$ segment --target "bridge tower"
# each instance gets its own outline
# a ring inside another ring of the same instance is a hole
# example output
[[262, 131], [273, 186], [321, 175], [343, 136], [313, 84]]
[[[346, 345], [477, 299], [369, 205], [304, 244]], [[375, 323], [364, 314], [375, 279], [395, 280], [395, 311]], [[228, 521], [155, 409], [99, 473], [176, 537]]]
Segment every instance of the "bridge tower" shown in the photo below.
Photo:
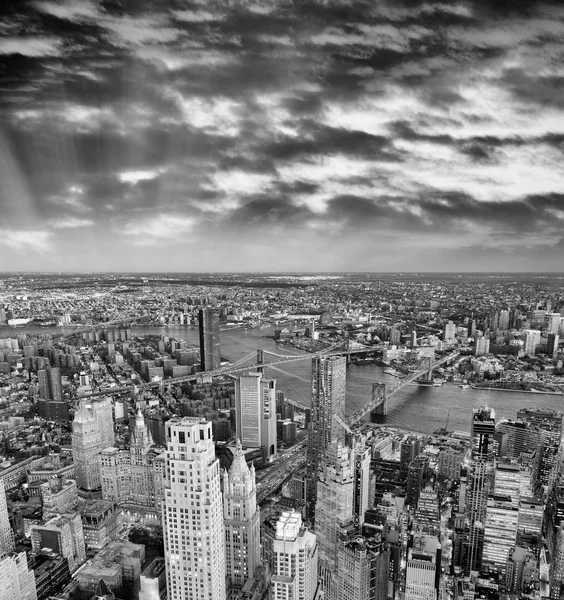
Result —
[[420, 368], [422, 369], [424, 368], [428, 370], [423, 377], [423, 380], [428, 382], [432, 381], [433, 363], [433, 357], [423, 357], [420, 362]]
[[[261, 349], [257, 349], [257, 354], [256, 361], [257, 365], [261, 365], [264, 364], [264, 351]], [[257, 369], [257, 373], [261, 373], [262, 374], [264, 373], [264, 369], [262, 366], [258, 366]]]
[[372, 383], [372, 393], [371, 402], [374, 403], [381, 397], [381, 401], [371, 412], [371, 421], [374, 423], [384, 423], [388, 410], [388, 400], [386, 387], [386, 383]]

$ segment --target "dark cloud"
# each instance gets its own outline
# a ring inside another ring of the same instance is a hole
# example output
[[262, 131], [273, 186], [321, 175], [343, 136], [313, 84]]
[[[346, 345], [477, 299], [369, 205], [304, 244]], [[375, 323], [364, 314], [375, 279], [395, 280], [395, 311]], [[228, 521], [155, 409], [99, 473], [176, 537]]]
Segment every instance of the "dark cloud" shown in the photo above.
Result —
[[[411, 233], [410, 242], [421, 238], [421, 246], [397, 261], [430, 253], [427, 240], [440, 231], [453, 265], [459, 247], [475, 248], [479, 242], [513, 248], [516, 235], [525, 239], [538, 257], [541, 232], [554, 236], [562, 224], [561, 165], [564, 135], [563, 80], [558, 68], [564, 54], [561, 36], [564, 14], [558, 3], [517, 0], [474, 0], [469, 2], [304, 0], [187, 1], [183, 0], [43, 0], [4, 0], [0, 6], [0, 210], [6, 222], [45, 229], [53, 249], [61, 248], [73, 228], [91, 227], [92, 239], [108, 246], [114, 219], [126, 230], [150, 232], [150, 218], [167, 225], [176, 214], [185, 230], [197, 222], [194, 234], [218, 245], [256, 227], [291, 235], [314, 257], [314, 239], [323, 234], [350, 241], [350, 249], [336, 246], [342, 258], [369, 247], [391, 232]], [[126, 249], [133, 238], [114, 237], [111, 242]], [[67, 218], [67, 230], [52, 227], [53, 219]]]

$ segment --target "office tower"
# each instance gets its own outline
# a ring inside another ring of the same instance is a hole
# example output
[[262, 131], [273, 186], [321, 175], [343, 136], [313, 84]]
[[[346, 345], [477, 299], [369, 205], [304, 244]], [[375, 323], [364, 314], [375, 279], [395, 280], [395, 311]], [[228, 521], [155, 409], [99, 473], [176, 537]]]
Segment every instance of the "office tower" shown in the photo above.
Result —
[[37, 600], [36, 582], [35, 581], [34, 572], [28, 568], [26, 552], [15, 553], [11, 554], [2, 554], [0, 551], [0, 576], [1, 586], [0, 597], [4, 600]]
[[4, 481], [0, 477], [0, 554], [4, 552], [8, 553], [13, 551], [15, 547], [14, 535], [10, 525]]
[[510, 314], [509, 310], [505, 309], [505, 310], [500, 311], [499, 319], [498, 328], [505, 331], [509, 329], [510, 323]]
[[[521, 466], [515, 461], [499, 459], [495, 461], [493, 493], [494, 496], [507, 498], [514, 508], [518, 508], [521, 495], [521, 489], [526, 482], [522, 481], [521, 472]], [[531, 496], [530, 481], [528, 492], [523, 494]]]
[[319, 570], [320, 578], [323, 583], [324, 599], [329, 600], [336, 600], [338, 592], [337, 572], [338, 554], [341, 537], [349, 526], [353, 524], [353, 504], [354, 488], [353, 455], [351, 449], [337, 442], [332, 442], [328, 449], [324, 460], [320, 466], [318, 475], [315, 532], [317, 539], [319, 555]]
[[387, 600], [388, 593], [389, 553], [386, 544], [378, 533], [373, 537], [364, 537], [354, 533], [340, 545], [338, 559], [338, 599], [343, 600]]
[[454, 342], [456, 335], [456, 326], [453, 322], [449, 320], [443, 327], [443, 341], [448, 342]]
[[113, 446], [115, 442], [112, 399], [109, 396], [95, 401], [90, 404], [90, 409], [98, 422], [100, 433], [100, 440], [102, 449]]
[[476, 321], [473, 319], [472, 318], [469, 322], [468, 327], [468, 337], [472, 338], [475, 336], [476, 330]]
[[370, 506], [370, 499], [369, 495], [370, 481], [371, 449], [366, 446], [365, 438], [359, 437], [355, 442], [353, 453], [354, 461], [353, 515], [354, 522], [357, 527], [362, 527], [365, 513]]
[[474, 356], [478, 357], [487, 355], [489, 353], [490, 345], [490, 337], [478, 337], [475, 341]]
[[40, 397], [46, 400], [50, 400], [60, 402], [63, 400], [62, 389], [62, 381], [60, 369], [59, 367], [49, 367], [46, 369], [38, 370], [39, 390]]
[[261, 373], [251, 373], [240, 377], [236, 382], [235, 389], [236, 419], [236, 427], [237, 435], [244, 447], [258, 447], [262, 448], [265, 460], [271, 460], [277, 453], [276, 408], [276, 380], [263, 377]]
[[400, 442], [400, 470], [403, 476], [406, 478], [409, 466], [414, 459], [419, 455], [421, 448], [421, 441], [419, 437], [408, 435]]
[[531, 449], [539, 447], [541, 443], [541, 434], [539, 430], [534, 427], [529, 423], [518, 420], [504, 419], [498, 423], [496, 429], [500, 432], [507, 435], [506, 446], [506, 456], [511, 459], [523, 460], [523, 455], [528, 455], [531, 451]]
[[542, 500], [531, 497], [522, 497], [519, 503], [518, 528], [518, 534], [523, 535], [532, 535], [541, 536], [542, 527], [544, 515], [544, 506]]
[[494, 459], [497, 452], [498, 445], [495, 439], [496, 428], [495, 419], [495, 411], [487, 407], [482, 407], [473, 410], [470, 441], [471, 447], [471, 459], [468, 471], [468, 485], [466, 497], [466, 513], [469, 520], [470, 530], [466, 569], [473, 570], [480, 568], [484, 537], [484, 524], [486, 516], [487, 500], [493, 485], [494, 465]]
[[495, 415], [494, 409], [486, 407], [481, 407], [478, 409], [473, 409], [471, 428], [471, 455], [473, 459], [478, 458], [486, 458], [491, 460], [495, 457], [497, 449], [497, 444], [494, 438], [496, 430]]
[[523, 352], [525, 356], [534, 356], [536, 352], [537, 347], [540, 342], [540, 330], [526, 330], [523, 335]]
[[507, 570], [505, 580], [505, 587], [507, 592], [515, 594], [519, 594], [522, 592], [528, 591], [539, 581], [540, 577], [537, 558], [533, 552], [526, 547], [516, 546], [510, 552], [507, 565]]
[[100, 473], [100, 467], [98, 456], [102, 448], [100, 429], [98, 420], [91, 410], [87, 408], [85, 402], [81, 402], [75, 416], [72, 425], [72, 445], [73, 459], [75, 466], [75, 476], [78, 487], [87, 490], [94, 490], [100, 488], [101, 484]]
[[167, 422], [167, 445], [166, 462], [167, 476], [163, 509], [163, 524], [168, 600], [226, 600], [226, 591], [225, 537], [220, 480], [219, 462], [216, 458], [211, 426], [211, 422], [187, 417], [175, 417]]
[[200, 349], [200, 358], [202, 371], [210, 371], [220, 368], [221, 362], [219, 324], [219, 315], [217, 311], [209, 307], [199, 310], [199, 327]]
[[276, 522], [276, 531], [271, 550], [272, 554], [273, 569], [271, 579], [272, 598], [279, 600], [314, 600], [317, 596], [317, 586], [318, 557], [316, 536], [303, 527], [300, 513], [294, 512], [283, 512]]
[[551, 333], [548, 335], [547, 346], [547, 356], [555, 357], [558, 353], [559, 339], [559, 335], [555, 333]]
[[84, 532], [81, 517], [78, 513], [70, 513], [72, 514], [58, 515], [48, 519], [45, 523], [31, 525], [30, 530], [32, 548], [35, 553], [39, 553], [41, 549], [47, 548], [58, 554], [62, 555], [67, 559], [71, 575], [81, 565], [86, 561], [86, 554]]
[[413, 540], [413, 545], [408, 549], [405, 588], [405, 600], [433, 600], [437, 597], [441, 563], [441, 558], [440, 543], [436, 538], [422, 534], [415, 534]]
[[344, 438], [344, 431], [337, 421], [332, 417], [337, 416], [343, 420], [345, 416], [346, 375], [346, 359], [342, 357], [333, 357], [325, 358], [317, 357], [312, 360], [312, 386], [311, 419], [309, 426], [309, 433], [307, 457], [307, 466], [308, 478], [312, 485], [308, 486], [308, 496], [306, 506], [308, 518], [315, 519], [316, 484], [319, 467], [330, 443]]
[[257, 505], [256, 498], [255, 469], [253, 465], [250, 469], [247, 465], [241, 445], [238, 440], [234, 458], [229, 471], [225, 473], [223, 483], [223, 512], [225, 531], [225, 542], [227, 577], [231, 589], [240, 590], [248, 580], [252, 580], [255, 575], [255, 571], [260, 562], [260, 511]]
[[425, 488], [430, 461], [428, 456], [419, 455], [409, 464], [406, 485], [406, 503], [415, 508], [418, 501], [420, 492]]
[[544, 487], [545, 493], [552, 485], [556, 475], [556, 468], [559, 448], [561, 439], [563, 414], [549, 409], [530, 408], [519, 410], [517, 414], [518, 420], [528, 423], [533, 428], [539, 431], [541, 435], [540, 456], [536, 491], [538, 492], [540, 487]]
[[546, 329], [548, 334], [558, 334], [560, 331], [561, 321], [562, 323], [562, 317], [558, 311], [553, 313], [547, 313], [545, 317], [545, 323]]
[[410, 333], [410, 347], [412, 348], [416, 348], [417, 346], [417, 333], [416, 329], [412, 329]]
[[505, 577], [507, 563], [512, 549], [515, 545], [517, 537], [519, 511], [510, 501], [502, 496], [492, 496], [487, 501], [486, 516], [484, 526], [484, 542], [482, 558], [482, 567]]
[[437, 492], [430, 490], [422, 490], [419, 495], [414, 520], [417, 529], [433, 536], [440, 536], [440, 522], [439, 501]]

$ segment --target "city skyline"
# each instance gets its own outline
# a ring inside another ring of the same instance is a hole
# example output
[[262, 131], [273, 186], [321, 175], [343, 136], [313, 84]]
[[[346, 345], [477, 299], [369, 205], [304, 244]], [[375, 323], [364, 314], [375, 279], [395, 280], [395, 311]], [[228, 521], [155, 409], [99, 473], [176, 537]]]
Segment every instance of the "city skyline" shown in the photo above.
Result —
[[3, 1], [0, 15], [0, 271], [136, 271], [141, 264], [144, 271], [484, 271], [557, 271], [564, 242], [564, 179], [561, 170], [564, 112], [561, 103], [564, 7], [537, 1], [504, 2], [483, 0], [449, 3], [405, 1], [375, 3], [332, 0], [268, 0], [117, 3], [112, 0], [50, 0], [19, 2]]

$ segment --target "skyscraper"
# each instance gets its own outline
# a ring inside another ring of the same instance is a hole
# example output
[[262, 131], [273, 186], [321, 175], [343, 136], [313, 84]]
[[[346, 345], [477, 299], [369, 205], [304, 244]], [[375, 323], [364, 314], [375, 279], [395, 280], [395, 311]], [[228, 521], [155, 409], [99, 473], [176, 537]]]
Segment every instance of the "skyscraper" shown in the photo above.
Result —
[[484, 525], [484, 543], [482, 559], [482, 567], [488, 567], [489, 571], [498, 573], [505, 576], [508, 559], [512, 549], [515, 545], [517, 536], [519, 510], [510, 501], [498, 496], [492, 496], [487, 501], [486, 517]]
[[219, 313], [213, 309], [208, 307], [199, 310], [199, 327], [200, 349], [200, 358], [202, 371], [211, 371], [220, 367], [221, 363], [219, 323]]
[[315, 530], [319, 551], [319, 570], [320, 578], [323, 583], [324, 596], [326, 600], [338, 600], [338, 585], [337, 576], [338, 556], [341, 538], [347, 527], [353, 524], [353, 507], [354, 485], [353, 457], [351, 449], [337, 442], [332, 442], [328, 449], [323, 461], [320, 465], [317, 484], [317, 496]]
[[271, 579], [272, 598], [279, 600], [314, 600], [317, 596], [318, 587], [317, 580], [317, 570], [318, 557], [316, 536], [303, 527], [300, 513], [284, 512], [279, 518], [276, 524], [276, 534], [272, 544], [272, 551], [273, 571]]
[[224, 474], [223, 511], [225, 530], [225, 542], [227, 575], [231, 589], [241, 589], [248, 580], [252, 580], [260, 560], [260, 512], [256, 500], [256, 490], [254, 466], [248, 468], [241, 445], [238, 440], [235, 456], [229, 471]]
[[493, 485], [494, 461], [497, 449], [497, 443], [494, 438], [495, 434], [495, 411], [487, 407], [481, 407], [473, 410], [471, 429], [471, 459], [468, 471], [468, 486], [466, 500], [466, 512], [470, 526], [469, 545], [467, 557], [467, 569], [474, 570], [480, 567], [484, 540], [484, 524], [486, 516], [487, 500]]
[[369, 507], [370, 500], [369, 498], [370, 476], [371, 450], [365, 444], [365, 439], [361, 438], [355, 440], [355, 444], [353, 449], [354, 461], [353, 515], [354, 520], [356, 527], [362, 527], [365, 514]]
[[242, 376], [236, 381], [235, 390], [236, 414], [236, 425], [237, 435], [244, 447], [262, 447], [265, 459], [269, 459], [275, 456], [277, 451], [276, 410], [276, 380], [264, 378], [261, 373], [249, 373], [248, 375]]
[[62, 381], [60, 369], [59, 367], [50, 367], [38, 371], [39, 389], [40, 397], [46, 400], [50, 400], [60, 402], [63, 400], [62, 391]]
[[219, 462], [216, 458], [211, 423], [203, 419], [175, 417], [166, 423], [167, 437], [167, 453], [166, 457], [167, 477], [163, 507], [163, 524], [168, 596], [168, 600], [226, 600], [226, 588], [225, 537], [220, 480]]
[[346, 359], [342, 357], [331, 357], [325, 358], [317, 357], [312, 360], [312, 387], [311, 420], [309, 426], [309, 434], [307, 460], [307, 468], [309, 481], [306, 506], [308, 517], [313, 519], [315, 515], [316, 485], [319, 467], [331, 442], [344, 438], [343, 429], [335, 419], [334, 415], [344, 419], [346, 388]]
[[556, 470], [558, 451], [560, 445], [563, 420], [563, 414], [549, 409], [531, 408], [518, 410], [517, 418], [522, 421], [530, 424], [531, 427], [539, 431], [541, 436], [540, 453], [540, 461], [535, 491], [538, 493], [541, 487], [547, 492], [554, 482], [556, 474]]
[[4, 552], [8, 553], [13, 551], [15, 547], [14, 535], [10, 525], [7, 505], [5, 488], [3, 479], [0, 479], [0, 554]]
[[75, 466], [75, 476], [78, 487], [87, 490], [94, 490], [100, 488], [101, 484], [100, 471], [100, 466], [98, 456], [102, 448], [100, 429], [98, 420], [91, 410], [87, 408], [86, 404], [82, 400], [74, 417], [71, 436], [72, 444], [73, 459]]
[[1, 596], [2, 600], [37, 600], [37, 593], [34, 572], [28, 568], [26, 552], [22, 552], [15, 554], [2, 554], [0, 551], [0, 566]]

